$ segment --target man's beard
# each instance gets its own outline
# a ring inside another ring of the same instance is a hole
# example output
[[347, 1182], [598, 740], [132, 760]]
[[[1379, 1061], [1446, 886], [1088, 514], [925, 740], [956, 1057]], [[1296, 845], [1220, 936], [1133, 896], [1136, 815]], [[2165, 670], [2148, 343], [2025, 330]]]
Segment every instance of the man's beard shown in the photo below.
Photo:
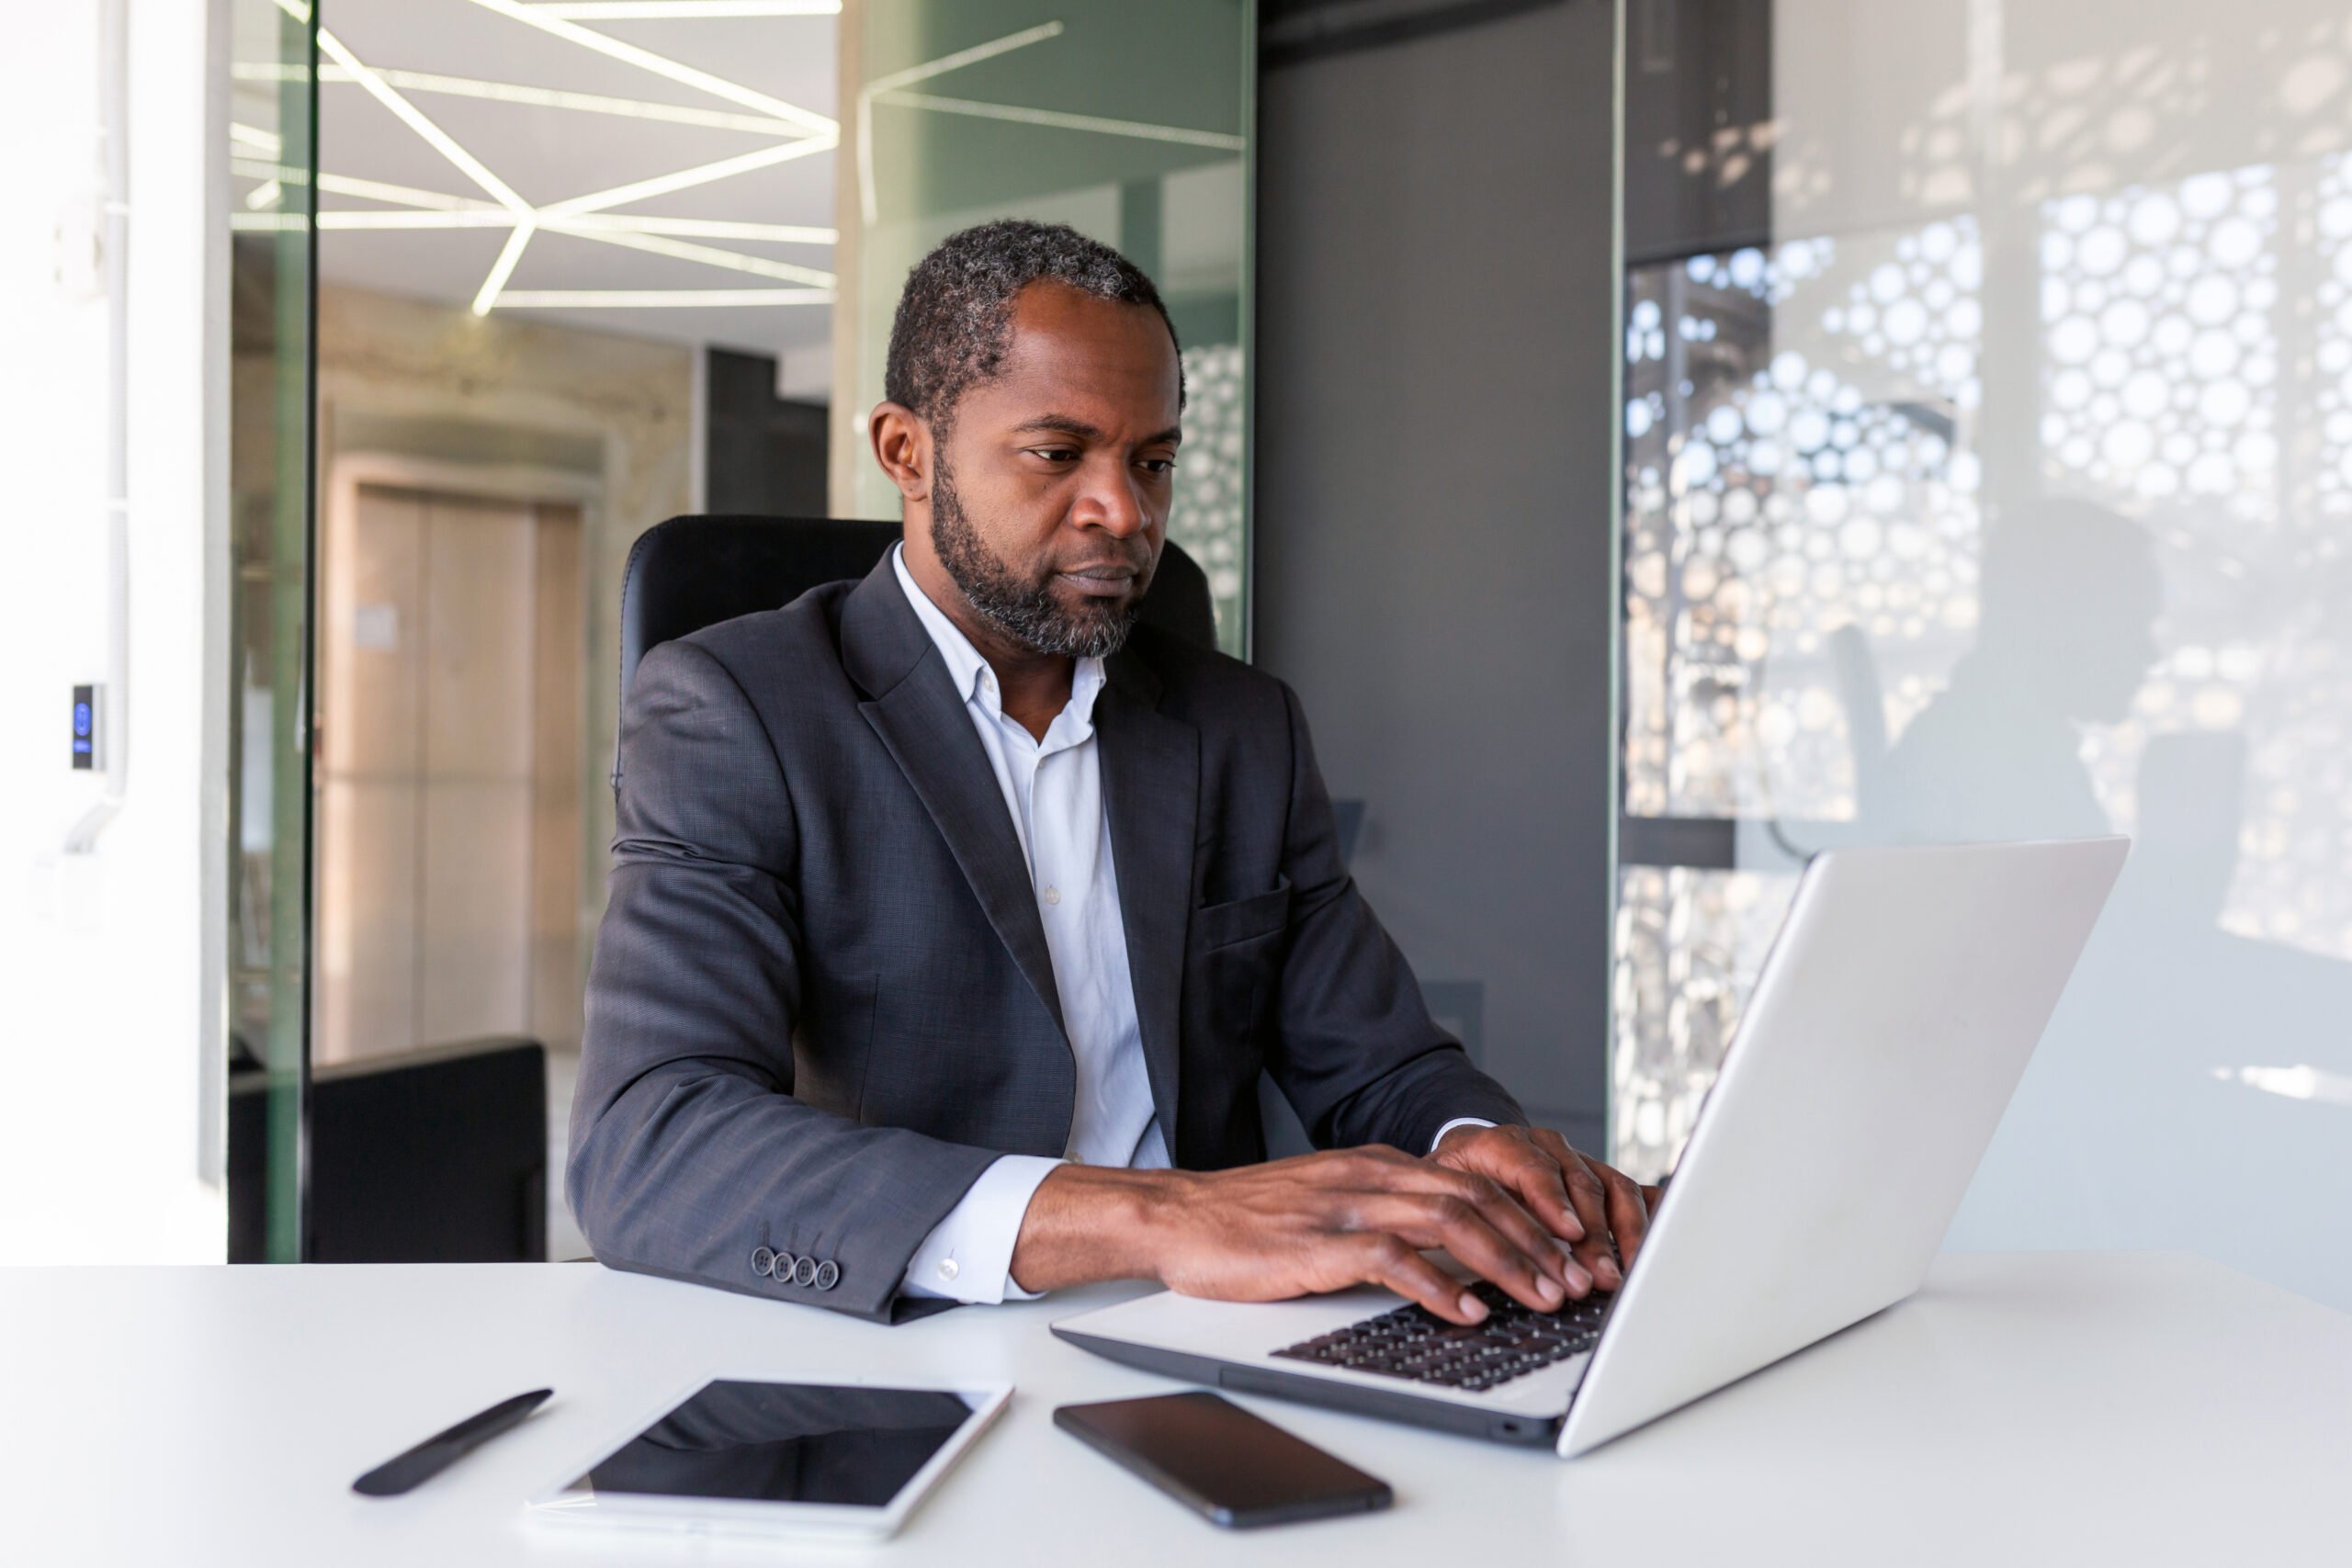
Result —
[[944, 463], [939, 465], [932, 489], [932, 538], [934, 551], [971, 607], [1001, 633], [1018, 645], [1037, 653], [1079, 658], [1107, 658], [1120, 649], [1140, 614], [1141, 593], [1124, 601], [1087, 598], [1082, 608], [1073, 611], [1054, 596], [1051, 574], [1041, 581], [1023, 581], [980, 537], [960, 502]]

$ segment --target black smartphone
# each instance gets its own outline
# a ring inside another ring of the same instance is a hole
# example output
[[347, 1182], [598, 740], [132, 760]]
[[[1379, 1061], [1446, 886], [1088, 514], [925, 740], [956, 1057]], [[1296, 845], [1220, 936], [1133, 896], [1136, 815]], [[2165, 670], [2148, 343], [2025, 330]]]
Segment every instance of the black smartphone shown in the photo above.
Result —
[[1168, 1395], [1062, 1406], [1055, 1410], [1056, 1424], [1221, 1527], [1247, 1528], [1383, 1509], [1394, 1501], [1389, 1485], [1210, 1392], [1190, 1392]]

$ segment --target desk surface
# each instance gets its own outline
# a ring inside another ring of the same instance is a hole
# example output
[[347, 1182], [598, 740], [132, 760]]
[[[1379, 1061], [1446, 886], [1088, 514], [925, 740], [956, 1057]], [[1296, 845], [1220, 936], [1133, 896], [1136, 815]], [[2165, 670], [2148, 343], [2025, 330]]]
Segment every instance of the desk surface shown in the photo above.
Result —
[[[0, 1556], [20, 1563], [466, 1564], [618, 1561], [612, 1546], [526, 1526], [519, 1500], [671, 1388], [716, 1367], [819, 1379], [842, 1374], [1006, 1380], [1019, 1387], [1012, 1410], [888, 1547], [821, 1549], [825, 1561], [883, 1558], [938, 1565], [1178, 1562], [1669, 1563], [2312, 1562], [2352, 1561], [2352, 1319], [2186, 1254], [1947, 1256], [1915, 1300], [1577, 1462], [1267, 1400], [1243, 1402], [1395, 1484], [1393, 1512], [1234, 1536], [1195, 1519], [1051, 1427], [1054, 1404], [1174, 1388], [1052, 1340], [1048, 1322], [1125, 1292], [1104, 1288], [885, 1329], [805, 1309], [578, 1265], [1, 1269]], [[347, 1491], [353, 1476], [462, 1415], [542, 1383], [558, 1395], [535, 1419], [403, 1500], [367, 1501]], [[807, 1552], [637, 1538], [630, 1562], [797, 1560]]]

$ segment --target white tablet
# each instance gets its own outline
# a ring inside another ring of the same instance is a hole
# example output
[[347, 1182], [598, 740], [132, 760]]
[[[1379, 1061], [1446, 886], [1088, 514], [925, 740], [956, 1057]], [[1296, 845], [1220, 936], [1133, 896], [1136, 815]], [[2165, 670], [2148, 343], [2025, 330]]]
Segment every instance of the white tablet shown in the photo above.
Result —
[[888, 1386], [844, 1382], [824, 1384], [724, 1377], [699, 1381], [668, 1399], [624, 1441], [600, 1445], [596, 1457], [567, 1467], [560, 1480], [527, 1505], [535, 1520], [707, 1534], [820, 1535], [876, 1539], [894, 1533], [944, 1473], [1007, 1405], [1011, 1386]]

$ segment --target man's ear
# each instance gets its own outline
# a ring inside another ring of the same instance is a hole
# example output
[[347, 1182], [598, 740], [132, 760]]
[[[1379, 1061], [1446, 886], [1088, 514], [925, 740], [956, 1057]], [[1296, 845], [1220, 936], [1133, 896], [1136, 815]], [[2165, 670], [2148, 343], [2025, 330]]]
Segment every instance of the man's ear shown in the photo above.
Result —
[[931, 431], [926, 422], [910, 408], [887, 400], [876, 405], [869, 416], [869, 437], [877, 462], [901, 493], [904, 502], [927, 502], [933, 459]]

